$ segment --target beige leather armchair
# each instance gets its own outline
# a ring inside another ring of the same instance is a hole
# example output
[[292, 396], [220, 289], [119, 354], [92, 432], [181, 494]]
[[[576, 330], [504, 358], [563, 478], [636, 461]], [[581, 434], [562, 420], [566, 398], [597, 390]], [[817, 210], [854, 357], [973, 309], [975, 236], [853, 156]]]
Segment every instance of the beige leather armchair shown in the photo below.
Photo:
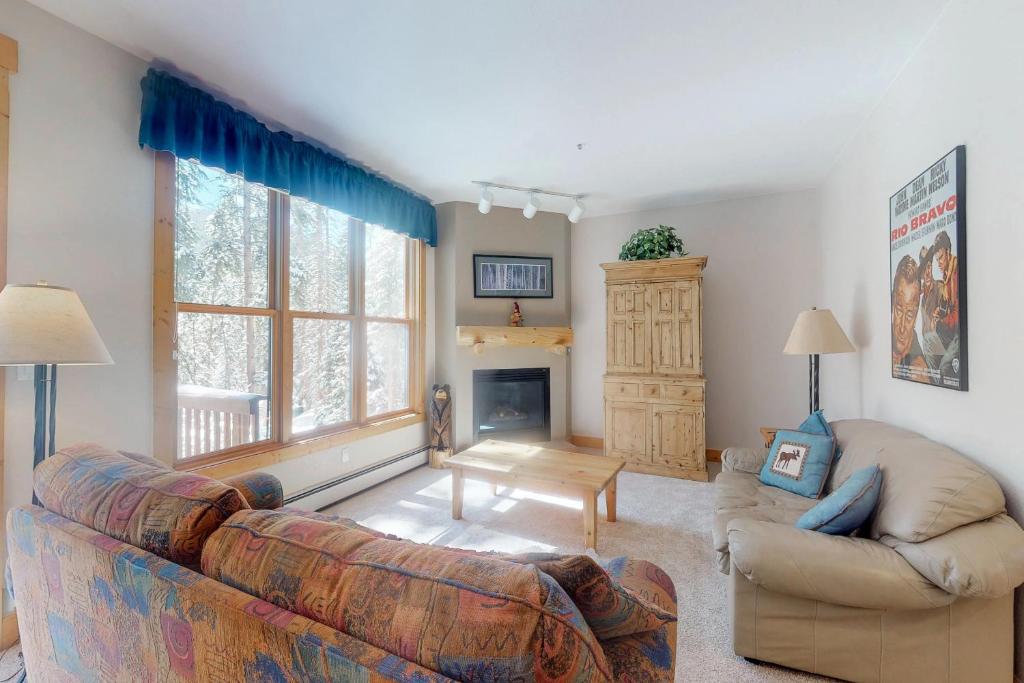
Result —
[[948, 448], [909, 431], [879, 422], [857, 420], [832, 423], [843, 453], [825, 490], [831, 492], [856, 470], [877, 462], [884, 473], [878, 508], [858, 537], [840, 537], [794, 528], [795, 519], [817, 502], [760, 484], [757, 475], [767, 454], [767, 449], [727, 449], [723, 455], [723, 471], [716, 480], [714, 540], [721, 571], [730, 574], [730, 601], [734, 650], [738, 655], [853, 681], [1011, 681], [1013, 657], [1012, 589], [1024, 582], [1024, 530], [1005, 514], [1005, 501], [999, 485], [982, 468]]

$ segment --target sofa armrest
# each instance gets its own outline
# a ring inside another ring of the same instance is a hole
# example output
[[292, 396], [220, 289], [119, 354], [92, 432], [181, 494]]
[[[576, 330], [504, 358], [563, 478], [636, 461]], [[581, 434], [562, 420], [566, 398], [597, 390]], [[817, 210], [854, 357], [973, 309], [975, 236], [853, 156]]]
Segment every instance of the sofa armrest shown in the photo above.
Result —
[[1024, 582], [1024, 531], [1009, 515], [1001, 514], [983, 521], [968, 524], [926, 541], [911, 543], [887, 536], [879, 541], [892, 548], [922, 575], [948, 592], [959, 596], [992, 599], [1006, 595]]
[[942, 590], [915, 571], [906, 560], [889, 547], [870, 539], [833, 536], [784, 524], [737, 518], [728, 524], [729, 551], [736, 569], [752, 582], [774, 592], [822, 602], [860, 608], [886, 610], [925, 609], [947, 605], [955, 600], [954, 596]]
[[252, 509], [259, 509], [268, 510], [281, 508], [283, 504], [283, 488], [279, 479], [273, 475], [262, 472], [249, 472], [221, 480], [225, 485], [236, 488]]
[[724, 450], [722, 454], [722, 466], [724, 471], [736, 471], [759, 475], [768, 455], [768, 449], [761, 448], [731, 447]]

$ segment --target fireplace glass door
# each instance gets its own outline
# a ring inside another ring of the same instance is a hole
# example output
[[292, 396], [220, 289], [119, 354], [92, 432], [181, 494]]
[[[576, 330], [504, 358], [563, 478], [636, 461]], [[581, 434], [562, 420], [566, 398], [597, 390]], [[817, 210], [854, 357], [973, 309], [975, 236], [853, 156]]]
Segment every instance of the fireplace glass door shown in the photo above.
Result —
[[474, 417], [474, 442], [491, 439], [525, 442], [550, 441], [550, 368], [523, 368], [521, 369], [475, 370], [473, 383]]

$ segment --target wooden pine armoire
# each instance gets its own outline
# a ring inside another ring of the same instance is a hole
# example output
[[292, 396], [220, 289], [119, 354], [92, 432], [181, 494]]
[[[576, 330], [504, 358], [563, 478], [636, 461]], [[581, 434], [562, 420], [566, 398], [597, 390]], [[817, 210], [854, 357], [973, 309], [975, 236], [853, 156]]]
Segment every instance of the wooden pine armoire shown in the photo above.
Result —
[[706, 256], [642, 261], [626, 261], [601, 264], [605, 272], [607, 323], [607, 355], [604, 379], [604, 454], [626, 460], [626, 470], [704, 481], [708, 480], [705, 449], [705, 383], [702, 364], [702, 273], [707, 261]]

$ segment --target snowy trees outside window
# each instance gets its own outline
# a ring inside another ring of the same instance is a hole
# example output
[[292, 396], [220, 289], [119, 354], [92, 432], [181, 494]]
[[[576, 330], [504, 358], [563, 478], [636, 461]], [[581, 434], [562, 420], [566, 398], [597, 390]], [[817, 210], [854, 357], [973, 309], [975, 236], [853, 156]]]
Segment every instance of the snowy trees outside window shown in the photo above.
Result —
[[175, 160], [174, 251], [175, 348], [178, 390], [178, 458], [205, 457], [259, 442], [280, 443], [359, 426], [375, 420], [412, 411], [413, 359], [417, 329], [413, 268], [418, 245], [402, 235], [301, 198], [291, 197], [190, 160]]

